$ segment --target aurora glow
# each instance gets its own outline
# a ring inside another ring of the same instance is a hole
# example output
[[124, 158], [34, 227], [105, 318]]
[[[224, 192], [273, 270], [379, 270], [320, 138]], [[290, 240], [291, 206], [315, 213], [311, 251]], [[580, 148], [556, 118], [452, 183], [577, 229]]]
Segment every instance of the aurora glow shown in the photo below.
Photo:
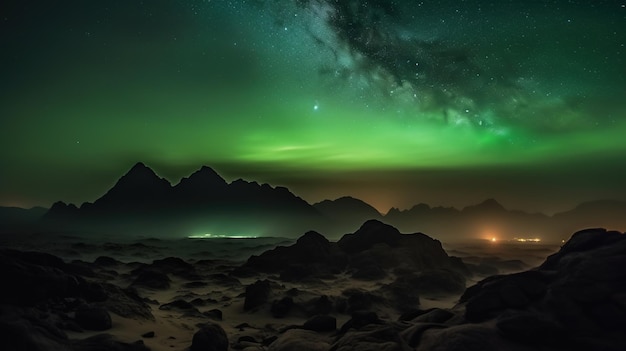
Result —
[[0, 88], [0, 205], [47, 206], [57, 200], [79, 203], [96, 199], [135, 162], [142, 161], [173, 182], [203, 165], [210, 165], [228, 179], [241, 177], [286, 186], [310, 202], [347, 195], [358, 197], [385, 211], [391, 206], [406, 207], [419, 202], [463, 206], [493, 196], [509, 207], [548, 211], [563, 210], [585, 200], [604, 198], [626, 199], [626, 48], [626, 5], [618, 1], [332, 1], [328, 0], [184, 1], [70, 1], [59, 5], [44, 1], [18, 2], [0, 5], [2, 41]]

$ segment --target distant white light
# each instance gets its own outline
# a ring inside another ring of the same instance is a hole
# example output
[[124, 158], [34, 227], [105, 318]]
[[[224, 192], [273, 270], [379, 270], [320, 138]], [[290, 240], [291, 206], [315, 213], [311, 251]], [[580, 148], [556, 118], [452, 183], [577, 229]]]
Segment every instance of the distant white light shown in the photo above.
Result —
[[491, 242], [495, 242], [498, 240], [494, 237], [492, 237], [491, 240]]
[[539, 238], [514, 238], [515, 241], [520, 242], [539, 242], [542, 240]]
[[319, 104], [315, 104], [313, 107], [314, 112], [315, 111], [319, 110]]
[[258, 236], [244, 235], [226, 235], [218, 234], [204, 233], [206, 234], [190, 235], [187, 237], [190, 239], [251, 239], [258, 238]]

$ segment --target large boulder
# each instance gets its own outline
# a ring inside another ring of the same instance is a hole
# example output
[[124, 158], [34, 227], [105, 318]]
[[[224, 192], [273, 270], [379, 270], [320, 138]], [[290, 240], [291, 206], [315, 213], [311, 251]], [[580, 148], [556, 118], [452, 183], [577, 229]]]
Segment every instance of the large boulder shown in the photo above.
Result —
[[150, 351], [150, 348], [145, 346], [141, 339], [131, 343], [122, 342], [115, 339], [112, 335], [106, 334], [100, 334], [94, 336], [72, 342], [72, 349], [75, 351]]
[[377, 220], [369, 220], [362, 225], [355, 233], [344, 235], [338, 242], [339, 247], [345, 252], [349, 254], [353, 254], [361, 252], [371, 248], [375, 245], [380, 244], [385, 244], [391, 247], [395, 247], [398, 246], [402, 235], [397, 229], [389, 225], [383, 223]]
[[529, 351], [532, 349], [520, 348], [515, 347], [515, 344], [509, 342], [497, 334], [490, 328], [482, 325], [468, 324], [461, 325], [448, 328], [430, 328], [423, 332], [416, 350], [421, 351], [495, 351], [502, 350], [519, 351], [524, 350]]
[[131, 285], [136, 286], [158, 290], [164, 290], [169, 289], [171, 281], [167, 274], [153, 269], [141, 269], [135, 279]]
[[357, 330], [350, 330], [331, 347], [329, 351], [349, 351], [353, 350], [366, 351], [410, 351], [411, 349], [406, 342], [393, 327], [389, 326], [373, 325], [369, 325]]
[[0, 305], [0, 349], [4, 350], [27, 351], [64, 351], [69, 349], [68, 344], [68, 338], [64, 331], [58, 329], [53, 323], [32, 310], [9, 305]]
[[366, 221], [355, 233], [344, 235], [337, 243], [340, 249], [351, 257], [349, 267], [358, 272], [363, 271], [364, 277], [376, 277], [376, 273], [380, 276], [382, 271], [377, 271], [376, 266], [382, 270], [389, 269], [417, 272], [435, 269], [442, 269], [457, 272], [462, 276], [470, 271], [456, 258], [449, 257], [439, 241], [421, 233], [403, 234], [393, 227], [377, 220]]
[[623, 298], [626, 294], [626, 271], [615, 267], [626, 267], [626, 235], [601, 229], [589, 229], [578, 232], [556, 253], [550, 256], [542, 265], [532, 270], [514, 274], [489, 277], [468, 288], [460, 299], [461, 309], [465, 311], [465, 318], [471, 322], [495, 323], [498, 334], [518, 344], [525, 344], [533, 348], [559, 347], [566, 348], [619, 350], [626, 349], [626, 339], [620, 326], [626, 325], [626, 310]]
[[[271, 250], [265, 252], [258, 256], [251, 256], [241, 269], [244, 271], [249, 270], [256, 271], [280, 273], [281, 279], [287, 281], [291, 281], [303, 279], [316, 275], [325, 276], [340, 272], [345, 266], [347, 261], [346, 257], [338, 249], [335, 243], [331, 243], [322, 235], [316, 232], [310, 231], [301, 236], [292, 246], [279, 246]], [[289, 263], [287, 266], [285, 262]]]
[[151, 265], [147, 266], [151, 269], [159, 272], [172, 274], [186, 279], [193, 280], [199, 278], [194, 266], [177, 257], [168, 257], [163, 259], [158, 260], [154, 260]]
[[252, 309], [257, 308], [268, 302], [269, 297], [271, 292], [271, 286], [270, 281], [266, 280], [260, 281], [260, 280], [246, 287], [245, 295], [244, 308], [244, 312]]
[[268, 351], [328, 351], [330, 345], [329, 344], [328, 339], [313, 331], [297, 329], [291, 329], [281, 335], [268, 347]]
[[6, 283], [0, 291], [0, 302], [25, 306], [31, 306], [51, 298], [60, 298], [77, 296], [79, 292], [80, 279], [74, 275], [67, 273], [64, 269], [68, 267], [62, 260], [57, 257], [48, 254], [31, 252], [23, 252], [12, 250], [0, 250], [0, 270]]
[[306, 321], [303, 325], [303, 329], [308, 330], [319, 332], [324, 332], [335, 331], [337, 328], [337, 322], [336, 318], [328, 315], [318, 315], [312, 317]]
[[89, 330], [100, 331], [109, 330], [112, 326], [112, 320], [110, 315], [108, 311], [102, 307], [94, 306], [83, 305], [76, 310], [75, 315], [75, 319], [78, 325], [83, 328]]
[[228, 337], [222, 327], [214, 323], [208, 323], [203, 326], [193, 335], [192, 344], [189, 351], [228, 351], [229, 345]]

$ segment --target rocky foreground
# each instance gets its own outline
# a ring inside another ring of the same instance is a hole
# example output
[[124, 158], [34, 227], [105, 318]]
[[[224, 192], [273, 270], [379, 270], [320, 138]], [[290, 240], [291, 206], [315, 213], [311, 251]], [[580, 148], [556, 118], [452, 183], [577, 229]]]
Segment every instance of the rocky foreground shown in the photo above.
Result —
[[[423, 234], [401, 234], [394, 228], [377, 221], [367, 221], [355, 234], [348, 234], [335, 243], [314, 232], [307, 233], [291, 246], [281, 246], [249, 259], [243, 264], [204, 260], [191, 261], [170, 257], [147, 264], [134, 262], [125, 263], [104, 255], [93, 262], [67, 262], [48, 253], [0, 249], [0, 268], [4, 282], [0, 292], [0, 350], [73, 350], [77, 351], [174, 349], [195, 351], [210, 350], [377, 350], [626, 350], [626, 235], [601, 229], [591, 229], [575, 233], [563, 247], [537, 268], [519, 273], [491, 276], [466, 289], [466, 282], [476, 272], [457, 258], [448, 256], [439, 242]], [[420, 298], [460, 295], [459, 303], [451, 309], [426, 308]]]

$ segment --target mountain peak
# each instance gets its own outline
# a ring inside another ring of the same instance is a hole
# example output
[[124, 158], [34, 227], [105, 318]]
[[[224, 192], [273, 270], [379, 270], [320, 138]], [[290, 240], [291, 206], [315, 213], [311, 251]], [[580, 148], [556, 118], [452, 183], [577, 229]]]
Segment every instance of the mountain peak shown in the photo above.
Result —
[[506, 210], [499, 202], [492, 198], [489, 198], [476, 205], [465, 207], [462, 212], [474, 212], [478, 211], [483, 212], [502, 212]]
[[111, 189], [101, 197], [94, 202], [94, 207], [106, 207], [115, 208], [118, 210], [130, 204], [139, 204], [146, 205], [161, 201], [165, 198], [172, 185], [165, 179], [160, 177], [150, 168], [141, 162], [137, 162], [124, 176], [123, 175]]
[[139, 176], [143, 177], [150, 176], [158, 177], [152, 169], [148, 167], [143, 163], [141, 162], [137, 162], [123, 177], [131, 176], [136, 177], [134, 176]]
[[207, 184], [212, 184], [227, 185], [226, 181], [213, 169], [207, 166], [202, 166], [200, 169], [191, 174], [188, 178], [183, 178], [180, 183], [187, 182], [197, 182]]

